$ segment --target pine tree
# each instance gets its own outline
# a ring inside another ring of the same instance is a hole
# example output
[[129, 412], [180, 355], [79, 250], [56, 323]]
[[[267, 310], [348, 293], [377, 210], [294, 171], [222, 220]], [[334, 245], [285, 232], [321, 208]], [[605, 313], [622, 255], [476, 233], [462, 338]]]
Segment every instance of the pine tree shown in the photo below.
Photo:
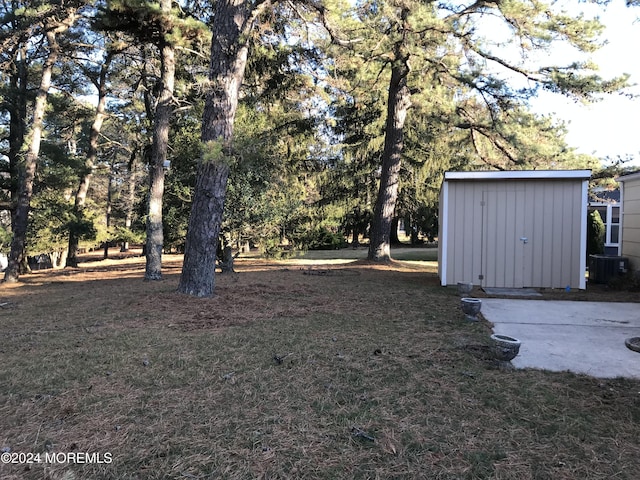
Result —
[[174, 94], [176, 67], [176, 47], [185, 46], [194, 41], [198, 42], [204, 31], [203, 25], [196, 20], [185, 15], [182, 10], [172, 8], [172, 0], [161, 0], [159, 4], [152, 3], [145, 0], [113, 0], [96, 24], [105, 29], [129, 32], [139, 40], [155, 45], [159, 52], [160, 74], [152, 91], [158, 95], [153, 100], [153, 130], [150, 157], [149, 194], [148, 199], [145, 280], [162, 280], [162, 252], [164, 245], [163, 222], [163, 200], [165, 175], [171, 118], [176, 105]]
[[[393, 1], [363, 2], [355, 5], [347, 16], [336, 10], [331, 18], [343, 29], [333, 29], [351, 38], [350, 42], [341, 41], [336, 43], [349, 46], [355, 59], [362, 58], [361, 68], [354, 70], [356, 78], [374, 78], [378, 83], [386, 79], [388, 97], [385, 130], [385, 141], [381, 161], [380, 184], [372, 228], [369, 259], [385, 261], [389, 259], [390, 228], [396, 207], [397, 189], [404, 149], [403, 145], [404, 127], [418, 94], [426, 89], [443, 86], [455, 93], [455, 108], [443, 113], [452, 125], [468, 132], [468, 139], [477, 157], [494, 168], [510, 168], [532, 163], [519, 155], [528, 147], [530, 155], [536, 151], [535, 142], [525, 140], [536, 130], [543, 132], [543, 124], [522, 113], [528, 99], [540, 88], [562, 93], [573, 98], [588, 100], [600, 93], [615, 91], [625, 84], [625, 77], [605, 81], [597, 75], [589, 61], [573, 62], [568, 65], [551, 65], [537, 66], [528, 61], [533, 52], [551, 48], [559, 41], [564, 41], [580, 52], [593, 52], [602, 26], [596, 21], [568, 15], [543, 2], [469, 2], [465, 3]], [[516, 59], [500, 46], [493, 45], [481, 34], [483, 21], [488, 18], [500, 21], [509, 32], [508, 42], [521, 48], [522, 59]], [[512, 88], [504, 71], [524, 79], [529, 85], [517, 90]]]
[[[39, 84], [33, 105], [33, 119], [24, 136], [24, 143], [18, 155], [18, 160], [15, 170], [11, 172], [18, 178], [12, 224], [13, 234], [7, 269], [5, 271], [5, 282], [18, 282], [21, 264], [24, 258], [26, 239], [33, 188], [41, 142], [48, 93], [51, 86], [54, 66], [60, 54], [59, 38], [72, 26], [78, 15], [78, 10], [82, 3], [64, 3], [60, 4], [46, 4], [22, 11], [25, 17], [29, 16], [34, 19], [36, 35], [41, 38], [46, 46], [46, 56], [42, 65]], [[25, 37], [21, 41], [35, 41], [36, 37]]]
[[202, 134], [203, 150], [199, 165], [188, 229], [182, 273], [178, 289], [182, 293], [202, 297], [213, 296], [215, 281], [215, 259], [223, 213], [227, 182], [234, 155], [232, 145], [234, 120], [248, 56], [250, 34], [257, 18], [269, 2], [249, 2], [245, 0], [220, 0], [215, 3], [209, 74], [210, 89], [207, 93], [203, 117]]
[[84, 209], [90, 185], [98, 159], [100, 137], [103, 124], [107, 116], [107, 97], [110, 92], [107, 79], [114, 57], [120, 53], [122, 46], [108, 45], [103, 60], [97, 70], [85, 65], [83, 70], [97, 91], [97, 99], [94, 119], [91, 126], [89, 137], [89, 143], [82, 173], [75, 193], [74, 206], [74, 220], [70, 226], [69, 231], [68, 253], [66, 266], [77, 267], [78, 263], [77, 253], [80, 235], [84, 221]]

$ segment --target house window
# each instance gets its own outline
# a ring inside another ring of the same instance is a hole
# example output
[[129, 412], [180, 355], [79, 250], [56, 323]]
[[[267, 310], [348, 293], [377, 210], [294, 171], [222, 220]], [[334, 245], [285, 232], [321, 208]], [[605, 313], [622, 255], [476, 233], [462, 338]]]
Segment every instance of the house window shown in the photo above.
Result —
[[608, 219], [610, 219], [610, 222], [605, 222], [606, 230], [606, 238], [605, 245], [612, 246], [618, 246], [619, 242], [620, 218], [620, 206], [608, 205], [607, 207], [609, 211]]
[[618, 255], [620, 228], [620, 208], [619, 203], [612, 204], [610, 203], [593, 203], [589, 206], [591, 210], [597, 210], [599, 213], [605, 226], [605, 253], [609, 255]]

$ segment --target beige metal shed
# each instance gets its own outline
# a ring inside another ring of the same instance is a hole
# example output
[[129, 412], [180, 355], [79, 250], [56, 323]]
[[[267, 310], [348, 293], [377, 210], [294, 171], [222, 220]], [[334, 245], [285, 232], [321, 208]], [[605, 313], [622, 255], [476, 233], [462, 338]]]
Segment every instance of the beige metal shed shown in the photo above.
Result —
[[483, 287], [521, 288], [526, 287], [553, 288], [586, 288], [586, 234], [589, 170], [564, 170], [556, 171], [446, 172], [440, 194], [439, 217], [439, 273], [442, 285], [454, 285], [458, 282], [470, 282]]
[[628, 258], [630, 263], [631, 269], [635, 271], [640, 270], [640, 172], [619, 177], [617, 180], [620, 184], [621, 200], [621, 225], [622, 229], [621, 240], [621, 255]]

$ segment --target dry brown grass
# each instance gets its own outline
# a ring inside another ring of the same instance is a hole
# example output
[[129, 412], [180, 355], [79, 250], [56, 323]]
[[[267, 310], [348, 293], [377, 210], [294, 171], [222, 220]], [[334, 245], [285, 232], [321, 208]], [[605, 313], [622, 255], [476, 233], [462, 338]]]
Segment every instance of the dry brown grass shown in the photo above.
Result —
[[503, 370], [487, 356], [488, 325], [464, 322], [455, 290], [438, 287], [434, 264], [393, 263], [382, 267], [361, 261], [347, 264], [278, 262], [238, 259], [237, 274], [217, 275], [217, 297], [197, 300], [175, 293], [180, 265], [178, 256], [165, 256], [165, 281], [144, 283], [142, 258], [86, 263], [78, 270], [30, 274], [21, 284], [0, 286], [2, 337], [0, 345], [0, 446], [19, 452], [89, 452], [114, 455], [110, 464], [0, 465], [1, 479], [287, 479], [587, 479], [636, 478], [640, 463], [637, 423], [640, 418], [640, 382], [622, 379], [607, 381], [567, 373]]

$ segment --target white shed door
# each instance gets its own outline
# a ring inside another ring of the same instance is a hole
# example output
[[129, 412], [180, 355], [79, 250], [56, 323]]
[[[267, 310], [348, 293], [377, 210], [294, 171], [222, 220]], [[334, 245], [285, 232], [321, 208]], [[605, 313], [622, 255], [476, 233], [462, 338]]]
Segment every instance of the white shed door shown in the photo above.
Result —
[[527, 233], [527, 223], [525, 207], [525, 189], [511, 186], [508, 190], [487, 191], [483, 192], [483, 203], [482, 264], [483, 276], [482, 285], [488, 287], [520, 288], [524, 287], [525, 279], [530, 277], [530, 272], [525, 272], [525, 266], [533, 263], [525, 260], [526, 255], [531, 255]]

